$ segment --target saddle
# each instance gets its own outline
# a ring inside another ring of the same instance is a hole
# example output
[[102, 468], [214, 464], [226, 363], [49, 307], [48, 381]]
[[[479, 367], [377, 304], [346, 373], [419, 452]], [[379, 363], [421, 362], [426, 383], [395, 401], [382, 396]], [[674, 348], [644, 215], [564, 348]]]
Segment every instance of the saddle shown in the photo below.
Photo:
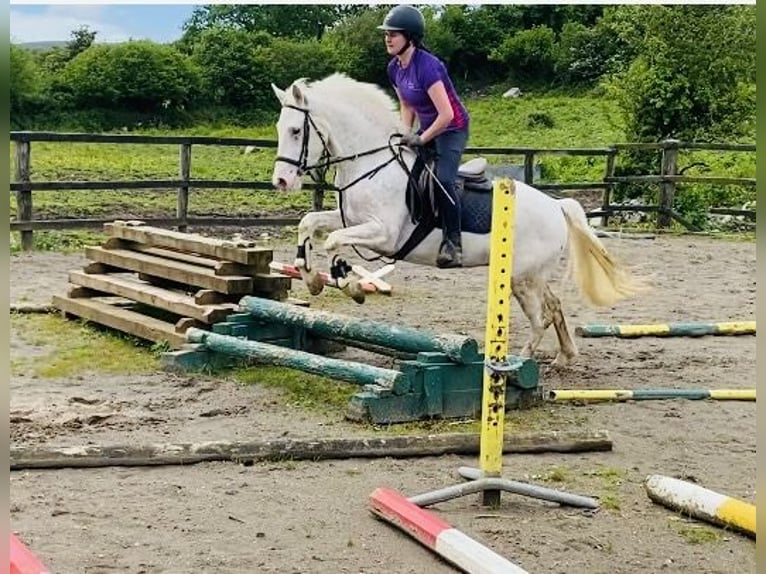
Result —
[[[441, 227], [434, 199], [434, 193], [442, 193], [431, 174], [434, 170], [434, 159], [425, 154], [419, 153], [411, 171], [406, 193], [406, 200], [411, 219], [417, 225], [411, 236], [392, 258], [401, 260], [428, 235], [433, 229]], [[487, 164], [486, 158], [475, 158], [460, 165], [456, 185], [458, 198], [461, 204], [461, 224], [463, 232], [486, 234], [490, 232], [493, 183], [486, 176]]]
[[487, 160], [481, 157], [475, 158], [464, 163], [458, 168], [458, 192], [464, 191], [468, 191], [480, 193], [491, 193], [493, 187], [491, 182], [486, 176]]
[[[493, 186], [486, 174], [488, 163], [485, 158], [479, 156], [460, 165], [456, 182], [456, 192], [461, 203], [462, 213], [461, 222], [463, 231], [488, 234], [491, 220], [491, 199]], [[406, 194], [406, 200], [413, 223], [433, 224], [436, 228], [440, 226], [435, 199], [435, 193], [442, 193], [434, 179], [434, 158], [426, 154], [419, 154], [411, 173]]]

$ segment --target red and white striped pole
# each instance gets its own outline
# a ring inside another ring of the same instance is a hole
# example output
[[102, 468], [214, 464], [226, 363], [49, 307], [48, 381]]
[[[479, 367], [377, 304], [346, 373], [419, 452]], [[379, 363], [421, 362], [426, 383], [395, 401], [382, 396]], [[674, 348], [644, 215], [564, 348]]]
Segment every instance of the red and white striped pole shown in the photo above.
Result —
[[11, 533], [9, 551], [10, 565], [9, 574], [50, 574], [50, 570], [42, 564], [42, 563], [15, 535]]
[[445, 559], [469, 574], [528, 574], [526, 570], [514, 564], [455, 528], [435, 515], [413, 503], [396, 491], [385, 488], [377, 488], [371, 495], [371, 510], [379, 517], [396, 526]]

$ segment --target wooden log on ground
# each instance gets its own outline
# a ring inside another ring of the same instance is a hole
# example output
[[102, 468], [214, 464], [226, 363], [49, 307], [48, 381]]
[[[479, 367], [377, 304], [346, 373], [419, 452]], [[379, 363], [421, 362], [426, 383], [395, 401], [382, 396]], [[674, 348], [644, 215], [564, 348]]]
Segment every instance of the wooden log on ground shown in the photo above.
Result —
[[27, 314], [39, 313], [43, 314], [50, 313], [55, 313], [59, 311], [54, 305], [50, 304], [17, 303], [10, 304], [10, 313]]
[[[244, 463], [265, 460], [315, 460], [388, 457], [407, 458], [453, 454], [475, 455], [479, 453], [480, 434], [450, 433], [437, 435], [428, 435], [317, 439], [280, 439], [256, 441], [214, 441], [199, 443], [175, 443], [140, 445], [119, 445], [107, 446], [87, 445], [66, 447], [58, 446], [12, 446], [10, 450], [10, 470], [78, 467], [185, 465], [213, 461], [228, 461]], [[550, 452], [567, 453], [612, 450], [612, 441], [607, 430], [572, 430], [505, 434], [503, 453], [543, 453]]]

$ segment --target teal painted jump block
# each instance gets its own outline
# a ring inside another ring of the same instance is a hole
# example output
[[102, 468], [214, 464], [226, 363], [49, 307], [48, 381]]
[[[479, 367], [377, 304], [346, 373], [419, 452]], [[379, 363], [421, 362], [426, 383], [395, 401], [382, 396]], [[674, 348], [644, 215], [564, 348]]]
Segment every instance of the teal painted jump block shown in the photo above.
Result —
[[[372, 343], [338, 337], [328, 340], [297, 324], [268, 323], [245, 313], [229, 316], [227, 321], [213, 325], [213, 332], [191, 329], [186, 333], [191, 343], [188, 348], [165, 354], [163, 360], [167, 368], [187, 370], [200, 370], [257, 364], [280, 365], [360, 385], [363, 389], [350, 399], [346, 418], [378, 424], [387, 424], [434, 418], [470, 418], [481, 414], [485, 356], [468, 346], [457, 353], [450, 347], [449, 352], [427, 351], [407, 354], [400, 344], [398, 349], [386, 348], [385, 341], [375, 346], [375, 351], [400, 356], [403, 352], [408, 358], [399, 362], [398, 370], [380, 368], [355, 362], [325, 357], [316, 353], [326, 352], [339, 342], [368, 349]], [[526, 408], [543, 400], [538, 384], [539, 368], [534, 360], [508, 357], [509, 369], [506, 386], [506, 409]], [[406, 348], [413, 349], [411, 336]]]
[[[418, 354], [416, 360], [402, 362], [400, 368], [408, 377], [410, 385], [406, 392], [395, 392], [379, 386], [367, 386], [350, 399], [346, 416], [352, 420], [383, 424], [406, 422], [431, 418], [474, 418], [480, 416], [482, 406], [483, 378], [485, 366], [483, 355], [479, 355], [475, 361], [462, 364], [454, 363], [443, 353], [425, 352]], [[505, 409], [520, 409], [532, 406], [543, 400], [539, 385], [539, 367], [534, 360], [516, 357], [507, 357], [510, 368], [506, 382]]]

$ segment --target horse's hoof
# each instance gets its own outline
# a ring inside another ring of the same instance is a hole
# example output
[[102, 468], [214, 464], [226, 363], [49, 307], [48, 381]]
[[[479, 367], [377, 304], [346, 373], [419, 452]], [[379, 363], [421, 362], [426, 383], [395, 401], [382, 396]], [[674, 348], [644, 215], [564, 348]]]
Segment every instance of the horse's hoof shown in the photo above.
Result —
[[358, 281], [349, 281], [346, 285], [342, 287], [342, 291], [347, 295], [353, 299], [356, 303], [361, 304], [365, 303], [366, 295], [364, 291]]
[[577, 355], [569, 355], [559, 352], [554, 359], [551, 364], [551, 368], [565, 368], [571, 366], [575, 359]]
[[323, 280], [319, 275], [315, 275], [311, 278], [304, 281], [307, 287], [309, 292], [312, 296], [316, 296], [322, 293], [325, 285]]

